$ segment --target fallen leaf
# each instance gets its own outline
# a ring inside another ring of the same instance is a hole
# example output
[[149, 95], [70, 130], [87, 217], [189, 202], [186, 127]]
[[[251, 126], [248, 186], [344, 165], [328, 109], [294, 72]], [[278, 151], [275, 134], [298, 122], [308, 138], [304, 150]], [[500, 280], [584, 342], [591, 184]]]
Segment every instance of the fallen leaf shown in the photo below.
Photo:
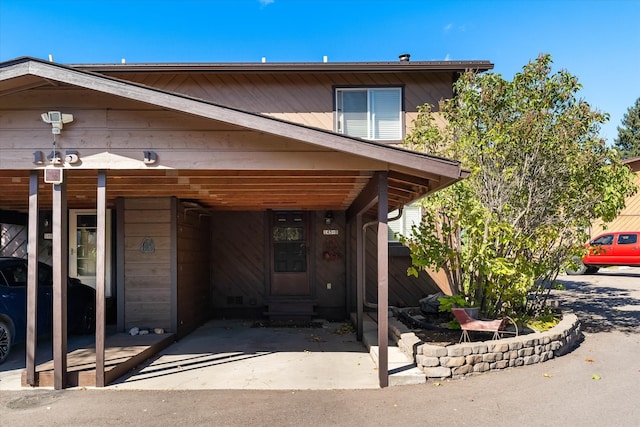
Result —
[[599, 375], [595, 374], [593, 374], [592, 377], [592, 379], [596, 380], [600, 380], [602, 378]]
[[550, 378], [552, 377], [552, 375], [548, 373], [544, 373], [543, 376], [543, 377]]
[[595, 361], [595, 360], [591, 358], [587, 358], [586, 357], [585, 362], [594, 363]]
[[436, 382], [435, 381], [434, 386], [439, 387], [437, 386], [441, 386], [441, 383], [440, 382]]

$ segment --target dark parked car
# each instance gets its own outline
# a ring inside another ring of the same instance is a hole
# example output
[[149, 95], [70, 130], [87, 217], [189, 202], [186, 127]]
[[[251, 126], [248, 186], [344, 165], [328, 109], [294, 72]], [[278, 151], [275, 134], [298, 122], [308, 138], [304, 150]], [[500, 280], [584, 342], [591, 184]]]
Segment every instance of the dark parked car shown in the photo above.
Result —
[[[0, 257], [0, 364], [8, 357], [12, 345], [24, 341], [26, 337], [26, 307], [27, 261], [23, 259], [10, 257]], [[95, 331], [95, 290], [76, 279], [69, 277], [67, 290], [68, 304], [67, 321], [69, 333], [89, 333]], [[53, 274], [52, 267], [39, 262], [38, 274], [37, 329], [39, 336], [46, 336], [51, 334], [52, 328], [52, 293]]]

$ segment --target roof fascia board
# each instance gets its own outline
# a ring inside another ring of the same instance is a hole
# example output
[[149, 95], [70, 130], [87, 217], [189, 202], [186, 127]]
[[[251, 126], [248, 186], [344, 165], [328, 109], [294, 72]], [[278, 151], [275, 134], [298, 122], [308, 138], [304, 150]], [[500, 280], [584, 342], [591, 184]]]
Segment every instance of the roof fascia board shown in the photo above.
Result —
[[[26, 74], [32, 74], [45, 79], [59, 81], [67, 84], [97, 91], [177, 111], [236, 125], [257, 131], [276, 135], [344, 152], [385, 162], [389, 169], [408, 168], [419, 177], [423, 171], [456, 179], [461, 178], [462, 170], [459, 162], [426, 155], [345, 136], [284, 121], [261, 115], [246, 112], [225, 107], [173, 93], [166, 92], [118, 79], [29, 58], [27, 62], [20, 62], [0, 68], [0, 81]], [[367, 153], [362, 153], [365, 145]]]
[[126, 64], [69, 64], [70, 67], [93, 72], [241, 72], [314, 72], [321, 73], [344, 72], [356, 73], [401, 72], [463, 72], [469, 70], [487, 71], [494, 68], [494, 64], [485, 60], [471, 60], [467, 61], [431, 61], [397, 62], [332, 62], [322, 63], [318, 62], [302, 63], [285, 62], [263, 63], [134, 63]]

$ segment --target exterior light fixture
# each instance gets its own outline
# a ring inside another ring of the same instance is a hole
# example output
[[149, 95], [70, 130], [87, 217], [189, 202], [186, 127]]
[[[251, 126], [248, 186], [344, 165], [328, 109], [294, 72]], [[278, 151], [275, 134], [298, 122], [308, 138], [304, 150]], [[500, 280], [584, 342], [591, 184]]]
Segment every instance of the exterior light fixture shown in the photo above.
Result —
[[73, 114], [64, 114], [58, 111], [49, 111], [49, 112], [41, 114], [41, 117], [44, 122], [52, 125], [52, 134], [56, 135], [60, 134], [64, 124], [69, 123], [73, 121]]
[[325, 214], [325, 218], [324, 218], [326, 226], [327, 225], [331, 225], [333, 221], [334, 218], [333, 213], [332, 211], [327, 211]]

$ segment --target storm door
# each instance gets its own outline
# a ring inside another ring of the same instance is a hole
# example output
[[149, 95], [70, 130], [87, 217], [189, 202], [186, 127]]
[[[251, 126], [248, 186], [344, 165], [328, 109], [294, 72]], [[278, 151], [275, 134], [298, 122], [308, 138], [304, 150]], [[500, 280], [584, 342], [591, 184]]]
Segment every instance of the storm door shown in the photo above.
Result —
[[270, 235], [271, 257], [271, 283], [270, 296], [310, 296], [309, 271], [309, 218], [307, 212], [273, 212], [271, 216], [271, 231]]
[[[95, 210], [69, 210], [69, 276], [76, 278], [85, 284], [95, 288], [96, 284], [97, 228], [97, 215]], [[110, 283], [111, 271], [110, 267], [111, 241], [109, 237], [111, 233], [111, 225], [110, 210], [107, 210], [106, 225], [106, 281], [107, 285], [106, 290], [106, 297], [111, 297], [112, 295]]]

